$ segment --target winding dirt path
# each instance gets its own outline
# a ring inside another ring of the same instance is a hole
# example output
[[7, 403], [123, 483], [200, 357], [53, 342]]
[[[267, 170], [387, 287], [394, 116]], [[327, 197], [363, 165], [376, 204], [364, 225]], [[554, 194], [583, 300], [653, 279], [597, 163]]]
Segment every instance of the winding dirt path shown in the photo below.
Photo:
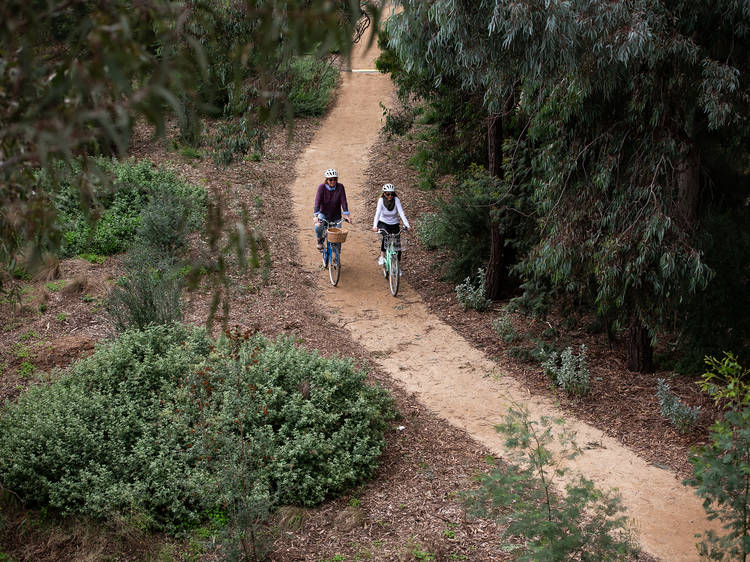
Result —
[[[343, 72], [343, 82], [334, 109], [329, 113], [315, 138], [296, 163], [296, 181], [292, 187], [294, 211], [302, 264], [317, 277], [321, 303], [372, 355], [374, 361], [416, 396], [425, 405], [452, 424], [464, 430], [498, 456], [505, 456], [502, 442], [494, 427], [511, 404], [524, 404], [535, 418], [546, 416], [565, 417], [550, 401], [531, 395], [510, 377], [497, 372], [497, 366], [447, 325], [428, 312], [417, 293], [403, 280], [398, 297], [394, 300], [376, 266], [377, 236], [369, 230], [373, 217], [360, 214], [363, 208], [361, 191], [370, 148], [380, 132], [382, 111], [378, 104], [391, 101], [392, 85], [388, 77], [374, 72], [375, 47], [364, 53], [361, 46], [352, 59], [352, 72]], [[577, 443], [590, 445], [569, 467], [595, 482], [599, 488], [619, 488], [644, 550], [662, 559], [679, 561], [697, 559], [694, 535], [710, 527], [698, 498], [673, 473], [651, 465], [604, 433], [575, 419], [568, 419], [567, 427], [577, 432]], [[342, 252], [342, 275], [338, 287], [331, 287], [314, 244], [312, 228], [312, 206], [316, 186], [322, 182], [323, 169], [335, 166], [346, 188], [354, 223]]]

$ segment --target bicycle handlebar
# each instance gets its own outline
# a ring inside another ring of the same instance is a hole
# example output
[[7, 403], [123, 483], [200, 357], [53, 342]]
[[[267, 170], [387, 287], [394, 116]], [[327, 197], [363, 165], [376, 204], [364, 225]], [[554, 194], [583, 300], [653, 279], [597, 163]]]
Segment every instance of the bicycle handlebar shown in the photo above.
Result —
[[316, 217], [316, 221], [321, 223], [324, 227], [328, 228], [330, 224], [334, 224], [343, 221], [351, 223], [349, 219], [344, 217], [341, 219], [334, 221], [330, 221]]
[[378, 232], [379, 234], [388, 235], [398, 235], [403, 233], [409, 231], [409, 227], [401, 227], [397, 233], [391, 233], [384, 229], [380, 228], [379, 227]]

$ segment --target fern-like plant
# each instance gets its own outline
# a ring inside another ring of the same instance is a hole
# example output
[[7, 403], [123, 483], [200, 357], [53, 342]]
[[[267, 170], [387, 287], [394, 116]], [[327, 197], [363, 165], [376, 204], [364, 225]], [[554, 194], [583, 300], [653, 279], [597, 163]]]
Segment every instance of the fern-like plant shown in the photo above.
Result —
[[[596, 489], [592, 481], [580, 477], [565, 486], [565, 493], [560, 492], [559, 480], [567, 471], [561, 460], [575, 458], [580, 452], [569, 431], [557, 430], [563, 421], [543, 417], [540, 421], [530, 420], [527, 410], [510, 408], [503, 423], [496, 427], [506, 438], [505, 444], [510, 451], [511, 461], [507, 467], [498, 467], [480, 478], [480, 489], [466, 494], [465, 499], [470, 508], [477, 514], [505, 519], [509, 524], [505, 533], [505, 537], [520, 536], [527, 540], [526, 551], [518, 560], [623, 560], [636, 548], [627, 527], [627, 520], [622, 514], [624, 508], [618, 495]], [[560, 453], [554, 456], [550, 445], [558, 440]]]

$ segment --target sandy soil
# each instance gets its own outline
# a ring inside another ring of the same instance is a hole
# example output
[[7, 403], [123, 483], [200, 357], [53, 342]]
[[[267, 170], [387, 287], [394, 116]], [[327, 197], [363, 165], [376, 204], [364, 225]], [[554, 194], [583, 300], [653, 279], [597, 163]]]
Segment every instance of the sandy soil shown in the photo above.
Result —
[[[500, 456], [504, 454], [502, 443], [494, 429], [509, 405], [525, 405], [534, 417], [564, 415], [549, 399], [531, 395], [445, 323], [429, 312], [404, 277], [398, 297], [394, 300], [376, 266], [377, 236], [369, 230], [373, 217], [361, 214], [365, 206], [362, 190], [369, 151], [379, 133], [382, 111], [378, 103], [390, 104], [392, 88], [389, 78], [373, 72], [375, 48], [366, 53], [357, 52], [352, 61], [352, 72], [345, 73], [336, 104], [312, 142], [296, 163], [296, 180], [292, 190], [302, 264], [317, 279], [318, 293], [332, 320], [345, 327], [356, 341], [371, 353], [374, 361], [408, 390], [414, 392], [420, 402]], [[618, 488], [646, 551], [665, 560], [688, 560], [696, 558], [694, 535], [710, 527], [699, 500], [672, 472], [650, 464], [612, 438], [577, 419], [568, 419], [568, 428], [577, 432], [578, 442], [589, 446], [570, 466], [573, 472], [594, 480], [601, 488]], [[322, 170], [335, 166], [345, 186], [354, 223], [343, 247], [341, 281], [332, 288], [315, 247], [312, 231], [312, 203], [316, 187], [322, 180]]]

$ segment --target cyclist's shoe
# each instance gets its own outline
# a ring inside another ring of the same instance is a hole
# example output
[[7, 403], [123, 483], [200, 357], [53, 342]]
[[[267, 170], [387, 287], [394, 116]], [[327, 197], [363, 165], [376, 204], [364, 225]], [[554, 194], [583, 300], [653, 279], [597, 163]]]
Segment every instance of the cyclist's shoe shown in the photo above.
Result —
[[401, 269], [399, 269], [399, 276], [400, 278], [403, 274], [403, 270]]
[[381, 266], [385, 264], [385, 260], [383, 256], [379, 256], [378, 259], [378, 265]]
[[316, 247], [318, 251], [322, 251], [324, 247], [323, 242], [320, 240], [318, 240], [316, 246]]

